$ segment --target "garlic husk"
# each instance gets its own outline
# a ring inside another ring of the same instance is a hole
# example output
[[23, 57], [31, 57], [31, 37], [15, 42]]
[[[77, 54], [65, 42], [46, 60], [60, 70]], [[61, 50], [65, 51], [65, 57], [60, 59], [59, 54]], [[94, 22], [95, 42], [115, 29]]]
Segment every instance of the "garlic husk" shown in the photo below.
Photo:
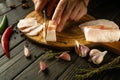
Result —
[[103, 51], [105, 52], [102, 52], [93, 56], [92, 57], [91, 59], [94, 64], [98, 64], [102, 63], [103, 59], [104, 61], [104, 56], [106, 55], [107, 51]]
[[24, 53], [25, 57], [30, 57], [30, 52], [28, 48], [29, 47], [24, 46]]
[[79, 45], [81, 44], [76, 40], [75, 41], [75, 45], [76, 43], [75, 50], [76, 54], [77, 54], [82, 57], [86, 57], [88, 53], [90, 50], [87, 46], [83, 45]]
[[62, 59], [66, 61], [71, 61], [71, 57], [69, 53], [66, 51], [64, 52], [60, 55], [56, 58], [58, 58]]

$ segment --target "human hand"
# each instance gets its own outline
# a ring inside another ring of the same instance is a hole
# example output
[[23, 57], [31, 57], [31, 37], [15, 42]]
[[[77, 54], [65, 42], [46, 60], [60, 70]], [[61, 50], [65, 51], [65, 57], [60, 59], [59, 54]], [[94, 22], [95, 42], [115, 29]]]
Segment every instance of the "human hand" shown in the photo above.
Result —
[[[55, 8], [55, 4], [57, 3], [57, 0], [33, 0], [33, 2], [35, 6], [35, 10], [36, 12], [40, 12], [41, 10], [43, 10], [44, 7], [46, 6], [46, 10], [47, 12], [46, 13], [47, 13], [47, 16], [50, 16], [54, 8]], [[47, 5], [47, 6], [46, 5]]]
[[60, 32], [64, 29], [64, 26], [68, 19], [69, 19], [77, 21], [84, 15], [87, 13], [87, 7], [89, 0], [60, 0], [57, 6], [53, 15], [52, 19], [57, 26], [57, 31]]

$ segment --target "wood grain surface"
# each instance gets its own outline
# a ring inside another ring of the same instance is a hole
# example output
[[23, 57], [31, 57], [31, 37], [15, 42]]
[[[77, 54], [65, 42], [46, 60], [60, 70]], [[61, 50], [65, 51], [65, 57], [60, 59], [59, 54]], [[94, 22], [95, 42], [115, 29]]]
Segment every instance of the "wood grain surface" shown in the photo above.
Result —
[[[90, 47], [97, 45], [107, 47], [111, 49], [112, 50], [117, 51], [120, 55], [120, 48], [119, 50], [120, 46], [120, 42], [119, 41], [117, 42], [113, 42], [101, 43], [97, 43], [87, 42], [85, 39], [84, 34], [80, 28], [77, 26], [84, 22], [89, 21], [95, 19], [95, 18], [87, 14], [88, 15], [83, 16], [80, 21], [76, 22], [72, 21], [68, 21], [65, 26], [68, 28], [65, 28], [62, 32], [58, 33], [57, 31], [57, 41], [55, 42], [49, 42], [45, 43], [42, 37], [42, 33], [38, 33], [40, 34], [37, 36], [32, 37], [27, 35], [26, 36], [30, 39], [40, 44], [42, 44], [53, 47], [62, 48], [66, 48], [68, 49], [75, 46], [75, 40], [79, 41], [81, 45], [82, 44], [87, 45]], [[26, 18], [35, 17], [39, 23], [43, 23], [44, 17], [43, 19], [43, 15], [44, 14], [40, 13], [39, 14], [34, 11], [30, 13], [26, 16]], [[46, 22], [48, 26], [48, 23], [49, 19], [48, 18]]]

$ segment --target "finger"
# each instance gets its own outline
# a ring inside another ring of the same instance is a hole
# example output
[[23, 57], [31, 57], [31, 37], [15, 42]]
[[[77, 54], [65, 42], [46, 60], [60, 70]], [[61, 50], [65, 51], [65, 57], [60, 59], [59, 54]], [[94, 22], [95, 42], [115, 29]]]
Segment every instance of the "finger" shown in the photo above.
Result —
[[52, 12], [52, 11], [54, 8], [57, 1], [55, 0], [50, 0], [48, 5], [47, 8], [47, 16], [50, 16]]
[[81, 4], [80, 6], [80, 1], [78, 1], [72, 12], [70, 16], [70, 19], [73, 20], [79, 12], [80, 8]]
[[35, 0], [35, 4], [34, 2], [35, 6], [35, 11], [39, 12], [40, 11], [44, 8], [48, 1], [49, 0]]
[[34, 4], [38, 1], [36, 0], [32, 0]]
[[[67, 20], [68, 20], [73, 9], [76, 4], [74, 1], [75, 0], [70, 0], [67, 5], [66, 9], [63, 14], [59, 24], [57, 28], [57, 31], [60, 32], [62, 31]], [[72, 5], [72, 6], [71, 7], [71, 5]]]
[[78, 15], [75, 19], [75, 21], [79, 21], [87, 12], [87, 9], [83, 8], [85, 9], [81, 9], [78, 14]]
[[67, 0], [60, 0], [60, 1], [57, 6], [54, 13], [52, 18], [53, 22], [57, 25], [59, 22], [61, 18], [61, 16], [67, 4], [67, 2], [70, 2]]
[[32, 0], [34, 4], [35, 8], [36, 8], [36, 3], [37, 5], [38, 0]]
[[41, 1], [36, 0], [35, 4], [34, 2], [35, 7], [35, 11], [39, 12], [40, 11], [40, 7]]
[[89, 0], [82, 0], [82, 1], [87, 8], [89, 1]]
[[87, 12], [87, 7], [85, 6], [83, 2], [80, 3], [80, 8], [79, 12], [74, 19], [75, 21], [79, 21], [81, 17], [83, 17]]

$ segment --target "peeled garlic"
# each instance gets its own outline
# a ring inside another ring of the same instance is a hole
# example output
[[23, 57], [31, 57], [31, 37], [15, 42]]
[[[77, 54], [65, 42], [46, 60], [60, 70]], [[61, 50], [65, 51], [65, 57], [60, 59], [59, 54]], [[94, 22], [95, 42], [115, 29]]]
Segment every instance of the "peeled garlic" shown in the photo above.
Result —
[[28, 48], [29, 47], [24, 46], [24, 54], [26, 57], [30, 57], [30, 52]]
[[75, 47], [75, 51], [78, 55], [82, 57], [86, 57], [90, 49], [86, 46], [84, 45], [79, 45], [81, 44], [77, 41], [75, 41], [76, 46]]
[[95, 53], [95, 55], [91, 57], [92, 62], [95, 64], [99, 64], [103, 61], [105, 54], [106, 56], [107, 51], [103, 51], [105, 52], [101, 52]]
[[56, 57], [67, 61], [70, 61], [71, 59], [71, 57], [69, 53], [67, 52], [63, 52], [60, 56]]

